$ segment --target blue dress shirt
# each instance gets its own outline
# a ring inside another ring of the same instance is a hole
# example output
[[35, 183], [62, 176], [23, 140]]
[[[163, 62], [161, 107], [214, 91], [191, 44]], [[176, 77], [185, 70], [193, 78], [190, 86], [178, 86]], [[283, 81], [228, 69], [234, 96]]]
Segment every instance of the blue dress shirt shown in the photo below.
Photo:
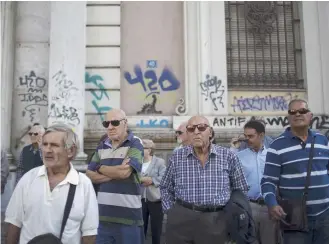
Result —
[[257, 152], [249, 148], [243, 150], [237, 153], [238, 156], [242, 164], [245, 176], [247, 180], [249, 186], [248, 197], [253, 200], [257, 200], [258, 198], [262, 198], [261, 189], [261, 180], [263, 176], [265, 165], [267, 150], [264, 146], [260, 151]]

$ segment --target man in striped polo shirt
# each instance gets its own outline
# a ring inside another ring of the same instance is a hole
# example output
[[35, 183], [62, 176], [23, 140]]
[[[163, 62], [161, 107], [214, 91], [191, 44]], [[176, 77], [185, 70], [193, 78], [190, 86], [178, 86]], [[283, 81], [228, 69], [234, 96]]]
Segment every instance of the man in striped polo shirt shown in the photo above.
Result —
[[101, 142], [96, 151], [88, 167], [87, 174], [94, 184], [99, 184], [98, 199], [100, 224], [98, 230], [98, 235], [96, 240], [96, 244], [142, 244], [144, 241], [141, 198], [140, 183], [140, 176], [143, 154], [143, 147], [140, 139], [134, 136], [127, 128], [127, 121], [125, 113], [121, 110], [113, 109], [106, 114], [106, 120], [102, 124], [107, 130], [108, 138]]
[[278, 185], [280, 196], [284, 199], [292, 199], [301, 198], [305, 187], [309, 156], [312, 141], [315, 137], [313, 160], [311, 172], [310, 184], [306, 201], [307, 209], [309, 232], [285, 231], [283, 234], [284, 244], [329, 244], [329, 178], [327, 170], [329, 159], [328, 139], [324, 136], [309, 129], [310, 122], [313, 116], [309, 109], [306, 101], [301, 99], [294, 99], [289, 104], [288, 118], [290, 126], [283, 134], [273, 141], [267, 153], [266, 162], [262, 184], [262, 193], [269, 210], [271, 217], [277, 220], [284, 219], [286, 214], [281, 206], [279, 206], [276, 197], [276, 190]]

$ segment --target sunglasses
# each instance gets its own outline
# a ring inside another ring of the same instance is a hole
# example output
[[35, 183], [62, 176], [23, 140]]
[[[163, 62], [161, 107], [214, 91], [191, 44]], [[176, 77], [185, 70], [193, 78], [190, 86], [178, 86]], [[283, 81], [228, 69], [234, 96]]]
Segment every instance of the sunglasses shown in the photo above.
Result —
[[305, 108], [300, 108], [302, 109], [294, 110], [295, 109], [288, 110], [288, 114], [291, 115], [296, 115], [297, 113], [302, 114], [308, 114], [306, 113], [310, 112], [310, 110]]
[[35, 135], [33, 136], [38, 136], [38, 133], [34, 133], [30, 132], [28, 133], [30, 136]]
[[124, 119], [122, 119], [120, 120], [103, 121], [102, 123], [103, 127], [108, 128], [110, 124], [113, 126], [117, 127], [118, 126], [119, 126], [121, 121], [126, 120]]
[[209, 126], [210, 125], [204, 124], [199, 124], [197, 125], [190, 125], [186, 127], [187, 131], [187, 132], [192, 133], [194, 132], [196, 128], [201, 132], [205, 131]]
[[181, 131], [175, 131], [175, 134], [182, 135], [184, 133]]

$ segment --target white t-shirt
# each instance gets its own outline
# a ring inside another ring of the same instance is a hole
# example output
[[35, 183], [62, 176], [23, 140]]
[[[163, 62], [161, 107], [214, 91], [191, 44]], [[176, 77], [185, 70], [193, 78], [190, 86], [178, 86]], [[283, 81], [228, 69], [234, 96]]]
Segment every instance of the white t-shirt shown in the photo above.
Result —
[[143, 162], [142, 167], [142, 174], [146, 174], [144, 173], [146, 172], [148, 168], [151, 163], [151, 161], [147, 161], [149, 162]]
[[18, 183], [14, 191], [7, 208], [5, 221], [21, 228], [20, 239], [19, 244], [25, 244], [30, 240], [36, 236], [47, 233], [52, 233], [59, 237], [63, 215], [68, 193], [70, 183], [76, 185], [76, 191], [71, 211], [64, 230], [62, 240], [62, 244], [77, 244], [81, 243], [81, 236], [88, 236], [97, 235], [97, 230], [99, 222], [98, 204], [92, 184], [89, 178], [85, 174], [76, 172], [71, 163], [71, 168], [64, 180], [60, 183], [50, 192], [49, 182], [45, 165], [33, 169], [26, 173]]

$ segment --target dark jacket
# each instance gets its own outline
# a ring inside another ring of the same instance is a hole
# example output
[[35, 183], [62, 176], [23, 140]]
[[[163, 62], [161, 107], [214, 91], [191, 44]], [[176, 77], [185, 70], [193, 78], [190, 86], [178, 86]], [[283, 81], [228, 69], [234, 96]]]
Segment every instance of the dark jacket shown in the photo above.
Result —
[[225, 208], [226, 218], [228, 231], [231, 241], [233, 241], [237, 244], [241, 244], [258, 243], [256, 235], [256, 229], [252, 215], [252, 211], [247, 197], [242, 191], [238, 190], [234, 190], [231, 195], [230, 199]]

